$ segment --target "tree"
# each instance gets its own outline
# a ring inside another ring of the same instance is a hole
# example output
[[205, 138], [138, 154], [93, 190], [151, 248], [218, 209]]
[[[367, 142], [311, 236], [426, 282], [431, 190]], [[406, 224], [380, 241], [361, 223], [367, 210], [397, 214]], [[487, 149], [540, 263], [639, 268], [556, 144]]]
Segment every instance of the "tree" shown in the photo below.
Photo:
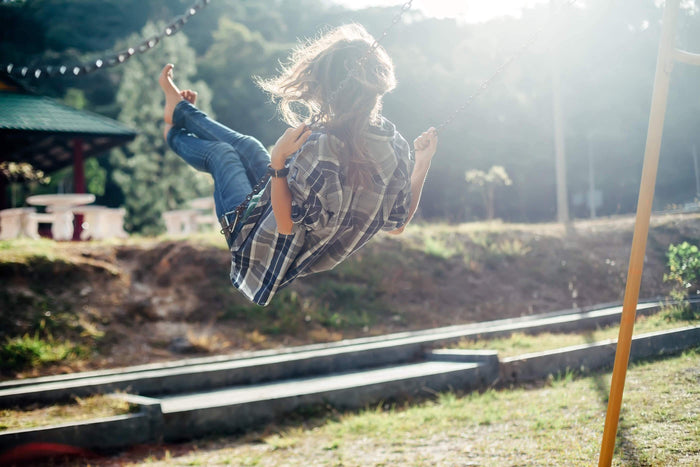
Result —
[[[211, 192], [211, 181], [209, 177], [194, 170], [169, 149], [163, 138], [163, 95], [156, 81], [164, 64], [174, 62], [176, 79], [181, 88], [192, 88], [199, 92], [197, 106], [209, 112], [211, 97], [210, 89], [202, 82], [191, 84], [189, 80], [196, 72], [194, 51], [188, 46], [185, 34], [177, 34], [164, 40], [150, 52], [132, 57], [122, 68], [121, 83], [116, 98], [120, 110], [118, 120], [140, 131], [134, 141], [127, 146], [113, 151], [110, 161], [114, 169], [111, 176], [124, 194], [124, 202], [127, 212], [125, 222], [127, 230], [151, 235], [161, 232], [163, 228], [161, 216], [164, 211], [176, 208], [188, 200]], [[141, 32], [127, 39], [124, 43], [131, 44], [137, 43], [140, 38], [154, 35], [161, 27], [148, 22]]]
[[50, 182], [50, 177], [46, 176], [43, 171], [34, 168], [31, 164], [24, 162], [0, 162], [0, 177], [4, 178], [9, 182], [11, 195], [10, 206], [16, 207], [19, 196], [17, 192], [19, 188], [18, 184], [21, 182], [46, 184]]
[[481, 193], [483, 200], [487, 220], [493, 220], [495, 212], [495, 190], [497, 186], [509, 186], [513, 183], [505, 170], [503, 166], [492, 166], [488, 172], [476, 169], [470, 170], [466, 172], [465, 177], [468, 185]]
[[274, 108], [269, 102], [269, 98], [258, 88], [253, 79], [253, 75], [274, 73], [278, 59], [287, 53], [290, 47], [278, 44], [274, 46], [266, 41], [259, 32], [252, 32], [244, 25], [224, 17], [219, 20], [218, 28], [213, 34], [214, 41], [201, 62], [198, 76], [205, 80], [215, 92], [217, 98], [213, 105], [216, 114], [222, 123], [243, 133], [252, 135], [264, 142], [272, 143], [279, 137], [284, 127], [274, 116]]

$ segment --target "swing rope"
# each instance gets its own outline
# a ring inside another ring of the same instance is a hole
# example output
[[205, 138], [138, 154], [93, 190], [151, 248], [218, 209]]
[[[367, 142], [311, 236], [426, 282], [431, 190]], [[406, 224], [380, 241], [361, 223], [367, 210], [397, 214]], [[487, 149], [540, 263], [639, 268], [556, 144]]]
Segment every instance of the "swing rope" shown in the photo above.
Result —
[[58, 76], [78, 76], [88, 74], [104, 68], [112, 67], [124, 63], [135, 54], [142, 54], [150, 50], [158, 44], [161, 40], [174, 34], [179, 30], [195, 15], [209, 4], [212, 0], [199, 0], [181, 15], [174, 18], [165, 26], [161, 32], [144, 40], [140, 44], [105, 58], [101, 58], [85, 63], [72, 66], [62, 65], [52, 65], [35, 67], [31, 68], [26, 66], [19, 67], [12, 63], [0, 66], [0, 70], [4, 70], [8, 75], [23, 78], [50, 78]]

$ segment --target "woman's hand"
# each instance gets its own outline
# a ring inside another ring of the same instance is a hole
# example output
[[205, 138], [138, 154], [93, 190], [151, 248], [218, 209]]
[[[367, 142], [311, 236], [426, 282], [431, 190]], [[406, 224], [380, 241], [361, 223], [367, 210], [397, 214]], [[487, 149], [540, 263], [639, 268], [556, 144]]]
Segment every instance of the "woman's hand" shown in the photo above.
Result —
[[414, 147], [416, 163], [426, 164], [429, 165], [436, 152], [438, 140], [437, 130], [433, 127], [431, 127], [414, 140]]
[[295, 128], [288, 128], [280, 137], [277, 141], [271, 152], [271, 166], [278, 171], [284, 168], [286, 159], [297, 151], [307, 140], [311, 133], [311, 129], [305, 124], [302, 124]]

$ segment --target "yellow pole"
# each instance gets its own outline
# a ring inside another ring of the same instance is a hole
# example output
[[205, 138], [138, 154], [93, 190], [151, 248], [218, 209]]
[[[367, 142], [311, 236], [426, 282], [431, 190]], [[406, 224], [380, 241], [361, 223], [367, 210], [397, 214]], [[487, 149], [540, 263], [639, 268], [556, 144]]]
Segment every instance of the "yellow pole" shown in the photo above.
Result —
[[611, 466], [627, 369], [629, 361], [631, 343], [641, 280], [659, 157], [670, 77], [673, 61], [675, 26], [680, 0], [667, 0], [665, 5], [652, 98], [644, 160], [627, 280], [608, 405], [598, 467]]

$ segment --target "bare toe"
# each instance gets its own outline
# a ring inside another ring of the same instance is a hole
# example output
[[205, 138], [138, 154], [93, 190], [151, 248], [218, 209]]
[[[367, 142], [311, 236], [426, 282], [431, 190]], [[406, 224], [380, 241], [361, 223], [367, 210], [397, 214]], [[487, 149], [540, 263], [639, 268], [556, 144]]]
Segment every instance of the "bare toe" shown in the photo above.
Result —
[[196, 104], [197, 93], [193, 91], [188, 89], [189, 90], [183, 90], [181, 93], [182, 97], [186, 100], [192, 104]]

